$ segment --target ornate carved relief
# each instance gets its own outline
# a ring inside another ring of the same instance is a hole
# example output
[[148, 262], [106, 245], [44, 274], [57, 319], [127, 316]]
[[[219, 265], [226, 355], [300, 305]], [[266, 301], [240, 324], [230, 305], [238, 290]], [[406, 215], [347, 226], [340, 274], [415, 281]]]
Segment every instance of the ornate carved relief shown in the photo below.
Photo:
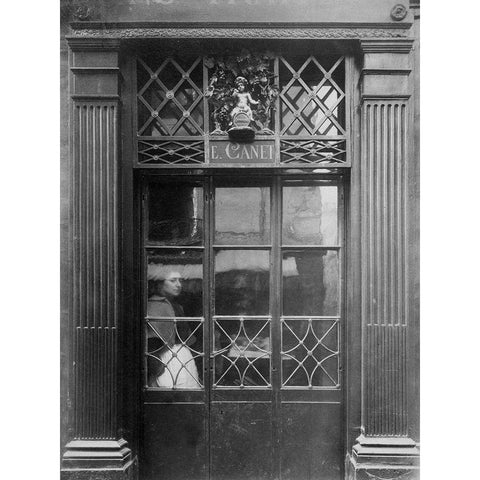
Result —
[[[213, 134], [225, 132], [232, 124], [235, 113], [245, 112], [249, 118], [247, 120], [258, 133], [267, 134], [273, 134], [271, 122], [276, 99], [278, 95], [278, 88], [274, 84], [274, 76], [273, 68], [275, 56], [272, 52], [251, 52], [245, 49], [236, 55], [222, 56], [208, 56], [205, 60], [205, 64], [209, 71], [209, 85], [205, 94], [212, 106], [212, 112], [215, 128]], [[253, 113], [248, 103], [253, 103], [256, 107]], [[244, 107], [239, 106], [244, 103]]]
[[408, 37], [410, 29], [368, 28], [311, 28], [307, 27], [295, 28], [209, 28], [202, 27], [196, 28], [142, 28], [120, 28], [98, 29], [89, 28], [81, 29], [74, 29], [73, 34], [77, 37], [95, 37], [129, 39], [134, 38], [213, 38], [282, 39], [351, 39], [374, 38], [397, 38]]
[[404, 19], [407, 15], [408, 11], [406, 7], [402, 4], [397, 4], [392, 8], [391, 13], [391, 18], [396, 21], [400, 21]]

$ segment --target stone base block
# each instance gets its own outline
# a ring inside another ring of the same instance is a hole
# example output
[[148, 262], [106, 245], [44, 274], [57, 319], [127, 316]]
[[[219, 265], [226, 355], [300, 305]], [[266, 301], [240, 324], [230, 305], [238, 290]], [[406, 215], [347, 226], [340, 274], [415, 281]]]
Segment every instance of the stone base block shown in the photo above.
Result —
[[351, 454], [347, 454], [345, 469], [347, 480], [417, 480], [419, 477], [419, 450], [417, 445], [412, 439], [401, 437], [369, 437], [361, 435], [357, 438], [357, 442], [354, 446]]
[[75, 440], [68, 443], [62, 459], [62, 465], [61, 476], [62, 480], [81, 480], [85, 479], [92, 480], [112, 480], [116, 479], [121, 480], [134, 480], [137, 462], [132, 456], [131, 451], [128, 447], [125, 440], [121, 439], [119, 440]]

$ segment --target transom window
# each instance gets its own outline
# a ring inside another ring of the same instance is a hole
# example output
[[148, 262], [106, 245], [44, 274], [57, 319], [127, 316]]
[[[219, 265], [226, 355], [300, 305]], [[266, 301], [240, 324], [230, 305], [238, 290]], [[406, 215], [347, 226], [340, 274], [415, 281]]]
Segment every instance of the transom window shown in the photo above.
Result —
[[323, 52], [293, 53], [276, 52], [255, 47], [229, 53], [214, 51], [208, 54], [196, 55], [189, 52], [167, 51], [161, 49], [157, 52], [139, 56], [136, 61], [137, 99], [136, 132], [136, 166], [176, 166], [207, 165], [213, 163], [216, 150], [210, 146], [227, 138], [226, 133], [230, 113], [234, 106], [232, 98], [235, 77], [249, 75], [246, 87], [254, 101], [250, 106], [253, 114], [252, 128], [256, 130], [256, 138], [266, 148], [270, 140], [274, 154], [273, 166], [301, 165], [306, 166], [327, 165], [348, 166], [347, 144], [348, 138], [348, 104], [346, 82], [346, 58], [341, 55], [334, 55]]

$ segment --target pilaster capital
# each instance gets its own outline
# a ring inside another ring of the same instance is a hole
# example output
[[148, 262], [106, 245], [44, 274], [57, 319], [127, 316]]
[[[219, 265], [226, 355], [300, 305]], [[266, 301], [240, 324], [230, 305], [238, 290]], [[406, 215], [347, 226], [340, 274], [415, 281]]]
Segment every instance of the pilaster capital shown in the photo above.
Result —
[[412, 70], [412, 61], [410, 53], [413, 45], [413, 39], [401, 39], [398, 41], [390, 39], [368, 39], [360, 42], [363, 53], [363, 62], [361, 76], [362, 96], [400, 96], [404, 97], [410, 95], [410, 90], [409, 77]]
[[66, 40], [69, 47], [72, 51], [119, 51], [121, 44], [121, 40], [117, 38], [106, 38], [98, 37], [94, 38], [74, 36], [66, 36]]
[[407, 54], [413, 49], [414, 38], [400, 38], [396, 39], [390, 38], [391, 39], [384, 38], [386, 39], [366, 39], [360, 40], [360, 44], [363, 54], [378, 53], [400, 53]]

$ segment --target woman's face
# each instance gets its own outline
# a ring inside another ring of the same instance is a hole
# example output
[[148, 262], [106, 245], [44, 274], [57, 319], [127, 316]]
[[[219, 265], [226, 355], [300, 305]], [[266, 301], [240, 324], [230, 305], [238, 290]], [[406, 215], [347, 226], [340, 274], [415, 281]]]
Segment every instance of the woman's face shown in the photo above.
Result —
[[179, 296], [182, 290], [182, 278], [178, 272], [172, 272], [168, 274], [163, 283], [160, 290], [162, 295], [166, 297], [175, 297]]

